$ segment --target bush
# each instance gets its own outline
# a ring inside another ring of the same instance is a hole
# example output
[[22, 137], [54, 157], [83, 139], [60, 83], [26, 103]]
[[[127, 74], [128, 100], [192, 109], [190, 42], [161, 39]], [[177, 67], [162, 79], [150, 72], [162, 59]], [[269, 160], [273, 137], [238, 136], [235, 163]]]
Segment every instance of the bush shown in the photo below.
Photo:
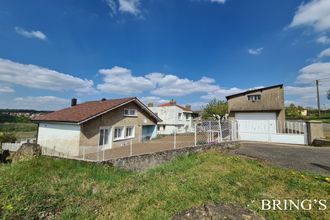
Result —
[[2, 133], [4, 134], [0, 134], [0, 143], [12, 143], [16, 142], [17, 138], [16, 137], [13, 133]]

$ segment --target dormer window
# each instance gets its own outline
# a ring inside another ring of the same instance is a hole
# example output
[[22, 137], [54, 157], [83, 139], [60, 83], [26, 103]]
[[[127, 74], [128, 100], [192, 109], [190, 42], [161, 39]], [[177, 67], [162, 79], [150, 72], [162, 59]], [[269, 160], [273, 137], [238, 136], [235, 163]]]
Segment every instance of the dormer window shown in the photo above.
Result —
[[261, 95], [248, 95], [247, 97], [249, 101], [255, 102], [256, 101], [260, 101], [261, 99]]
[[137, 112], [136, 109], [126, 109], [125, 107], [124, 112], [124, 116], [137, 116]]

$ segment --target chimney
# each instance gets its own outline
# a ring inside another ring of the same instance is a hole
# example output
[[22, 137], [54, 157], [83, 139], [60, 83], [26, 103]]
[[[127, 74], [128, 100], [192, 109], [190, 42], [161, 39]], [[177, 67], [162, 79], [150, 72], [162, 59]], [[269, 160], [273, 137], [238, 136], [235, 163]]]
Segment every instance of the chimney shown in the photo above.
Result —
[[173, 105], [176, 105], [176, 100], [172, 99], [171, 99], [170, 103]]
[[185, 108], [189, 110], [191, 110], [191, 105], [185, 105]]
[[72, 98], [71, 101], [71, 106], [76, 106], [77, 104], [77, 99], [76, 98]]
[[154, 107], [154, 103], [153, 102], [149, 102], [151, 103], [148, 103], [148, 107]]

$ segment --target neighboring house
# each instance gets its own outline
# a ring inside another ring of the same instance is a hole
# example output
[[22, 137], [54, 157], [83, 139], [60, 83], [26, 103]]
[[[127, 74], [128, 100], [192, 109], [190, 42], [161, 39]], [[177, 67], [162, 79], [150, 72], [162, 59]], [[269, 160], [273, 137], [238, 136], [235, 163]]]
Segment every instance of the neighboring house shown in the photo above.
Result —
[[307, 116], [308, 114], [308, 113], [307, 109], [304, 109], [299, 112], [300, 114], [300, 116]]
[[188, 105], [184, 107], [177, 104], [175, 100], [171, 100], [170, 102], [162, 104], [161, 105], [157, 107], [153, 107], [153, 104], [151, 103], [148, 104], [149, 107], [162, 121], [158, 123], [158, 133], [161, 134], [173, 134], [173, 132], [181, 133], [192, 132], [192, 115], [191, 106]]
[[38, 122], [38, 132], [37, 143], [44, 147], [50, 148], [62, 153], [66, 153], [73, 156], [81, 154], [81, 147], [99, 147], [103, 149], [108, 149], [115, 148], [127, 145], [132, 141], [134, 143], [139, 142], [144, 139], [151, 139], [156, 137], [157, 133], [157, 123], [162, 120], [156, 115], [136, 97], [130, 98], [115, 99], [109, 100], [104, 99], [97, 101], [93, 101], [77, 104], [77, 99], [72, 99], [71, 107], [67, 108], [44, 115], [36, 117], [34, 121]]
[[264, 128], [268, 128], [267, 132], [276, 132], [278, 121], [281, 122], [285, 120], [284, 92], [282, 84], [278, 85], [250, 90], [240, 93], [232, 95], [226, 97], [228, 102], [229, 118], [233, 118], [238, 121], [239, 131], [249, 132], [251, 131], [260, 133], [265, 132]]

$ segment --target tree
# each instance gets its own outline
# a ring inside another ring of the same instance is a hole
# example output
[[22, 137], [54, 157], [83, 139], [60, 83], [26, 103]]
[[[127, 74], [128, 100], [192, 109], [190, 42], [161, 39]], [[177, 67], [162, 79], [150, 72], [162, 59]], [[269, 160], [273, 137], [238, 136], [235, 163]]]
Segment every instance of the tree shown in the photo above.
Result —
[[296, 118], [300, 116], [303, 109], [303, 107], [299, 106], [298, 107], [296, 106], [293, 103], [291, 104], [287, 107], [286, 106], [285, 112], [287, 117], [292, 118]]
[[0, 143], [13, 143], [17, 140], [16, 136], [12, 133], [3, 133], [1, 134], [0, 135]]
[[205, 119], [209, 119], [214, 118], [215, 115], [219, 115], [221, 118], [221, 119], [225, 116], [228, 111], [228, 106], [227, 102], [215, 99], [213, 99], [203, 108], [202, 113], [202, 118]]

